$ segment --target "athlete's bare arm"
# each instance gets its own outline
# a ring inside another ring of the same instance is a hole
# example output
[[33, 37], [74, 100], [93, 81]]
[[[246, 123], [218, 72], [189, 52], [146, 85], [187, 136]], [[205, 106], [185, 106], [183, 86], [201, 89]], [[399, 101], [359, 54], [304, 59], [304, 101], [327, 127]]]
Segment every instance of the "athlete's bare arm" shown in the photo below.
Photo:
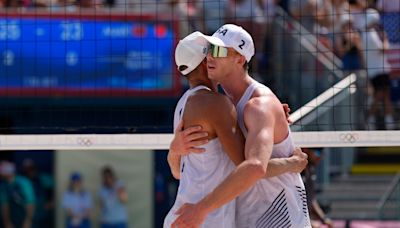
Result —
[[[275, 99], [267, 95], [262, 97], [252, 98], [246, 105], [244, 113], [244, 118], [248, 133], [245, 146], [245, 154], [246, 160], [239, 165], [224, 181], [202, 200], [195, 204], [185, 204], [176, 212], [179, 216], [173, 224], [173, 227], [187, 226], [193, 226], [200, 225], [209, 213], [229, 202], [255, 184], [259, 180], [265, 176], [267, 171], [268, 162], [270, 158], [274, 141], [277, 116], [282, 114], [280, 105], [278, 111]], [[195, 218], [192, 216], [195, 212]]]
[[[193, 125], [183, 129], [183, 122], [181, 122], [178, 127], [174, 135], [174, 137], [170, 145], [170, 149], [168, 155], [168, 161], [172, 173], [175, 178], [179, 180], [180, 159], [181, 155], [185, 155], [191, 153], [200, 153], [205, 151], [200, 147], [209, 141], [205, 139], [208, 135], [208, 132], [204, 131], [200, 125]], [[308, 163], [307, 154], [303, 153], [300, 148], [296, 148], [291, 157], [287, 158], [274, 158], [269, 161], [265, 178], [268, 178], [280, 175], [287, 172], [294, 172], [299, 173], [303, 171]], [[290, 107], [286, 104], [282, 104], [283, 109], [288, 123], [291, 123], [289, 117]], [[224, 117], [220, 115], [214, 115], [222, 118]], [[210, 112], [215, 114], [215, 109]], [[216, 110], [220, 110], [218, 106]], [[210, 116], [209, 112], [206, 116]]]
[[287, 158], [273, 158], [269, 160], [267, 170], [266, 176], [264, 178], [268, 179], [269, 178], [281, 175], [282, 174], [289, 172], [298, 173], [302, 172], [306, 167], [308, 163], [308, 156], [307, 154], [302, 152], [301, 148], [295, 148], [295, 149], [292, 156]]
[[[203, 145], [208, 142], [203, 140], [202, 139], [207, 132], [203, 131], [201, 125], [195, 126], [191, 126], [183, 129], [183, 122], [180, 126], [175, 132], [174, 137], [170, 145], [170, 150], [172, 150], [172, 153], [177, 154], [185, 155], [192, 152], [196, 153], [205, 152], [203, 148], [197, 147]], [[288, 104], [284, 103], [283, 102], [282, 106], [289, 124], [292, 123], [290, 119], [290, 112], [291, 110]], [[201, 133], [203, 134], [196, 134]]]
[[[189, 98], [182, 121], [177, 128], [174, 139], [171, 143], [168, 155], [168, 161], [172, 174], [176, 179], [180, 179], [180, 162], [181, 156], [190, 153], [197, 153], [204, 152], [204, 149], [196, 147], [206, 143], [211, 139], [218, 137], [225, 151], [231, 160], [237, 165], [241, 163], [244, 159], [243, 150], [244, 152], [244, 138], [237, 124], [236, 110], [232, 103], [224, 96], [219, 94], [207, 91], [201, 91]], [[183, 131], [183, 125], [189, 126]]]
[[202, 127], [200, 125], [187, 128], [188, 129], [183, 129], [184, 124], [182, 120], [178, 125], [175, 133], [174, 138], [170, 144], [170, 147], [167, 158], [172, 174], [176, 179], [180, 179], [180, 161], [182, 155], [186, 155], [190, 153], [197, 153], [204, 152], [204, 148], [197, 148], [195, 147], [203, 145], [209, 141], [205, 138], [208, 136], [208, 132], [202, 131]]
[[237, 165], [241, 163], [244, 159], [243, 150], [244, 152], [244, 138], [237, 124], [237, 117], [235, 108], [228, 98], [220, 94], [208, 91], [199, 91], [196, 95], [189, 98], [183, 119], [185, 124], [189, 126], [195, 126], [199, 125], [202, 126], [203, 130], [207, 132], [209, 141], [214, 138], [218, 138], [230, 159]]

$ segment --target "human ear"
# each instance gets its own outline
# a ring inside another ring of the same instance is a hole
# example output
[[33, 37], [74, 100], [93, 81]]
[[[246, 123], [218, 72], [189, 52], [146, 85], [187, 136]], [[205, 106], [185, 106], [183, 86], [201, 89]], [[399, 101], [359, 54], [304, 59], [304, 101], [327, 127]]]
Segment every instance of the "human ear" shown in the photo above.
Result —
[[243, 65], [245, 62], [246, 61], [244, 56], [238, 55], [236, 58], [236, 63], [241, 64], [239, 65]]

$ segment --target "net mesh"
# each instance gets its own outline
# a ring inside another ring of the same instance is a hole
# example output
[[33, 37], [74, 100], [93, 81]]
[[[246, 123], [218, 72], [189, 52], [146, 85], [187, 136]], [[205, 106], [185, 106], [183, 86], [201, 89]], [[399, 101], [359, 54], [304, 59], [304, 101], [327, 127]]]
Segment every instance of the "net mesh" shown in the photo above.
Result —
[[[210, 35], [225, 23], [235, 23], [242, 26], [253, 36], [256, 52], [250, 65], [250, 75], [272, 89], [281, 101], [289, 104], [293, 112], [291, 129], [296, 146], [323, 152], [324, 156], [318, 169], [319, 185], [323, 191], [321, 198], [332, 202], [332, 212], [328, 215], [337, 220], [334, 227], [346, 227], [346, 219], [399, 219], [399, 177], [384, 176], [399, 171], [398, 159], [400, 139], [399, 123], [400, 95], [400, 1], [318, 1], [284, 0], [280, 1], [232, 0], [139, 0], [19, 1], [0, 1], [0, 66], [0, 160], [15, 161], [19, 172], [24, 157], [33, 159], [54, 175], [57, 209], [55, 227], [64, 224], [61, 195], [68, 186], [68, 174], [78, 170], [86, 176], [88, 190], [96, 196], [100, 181], [98, 171], [103, 165], [110, 164], [114, 166], [122, 179], [126, 180], [130, 196], [129, 207], [130, 212], [129, 227], [161, 227], [164, 216], [174, 201], [177, 184], [171, 178], [165, 157], [171, 138], [173, 113], [176, 102], [188, 85], [176, 70], [173, 53], [176, 43], [191, 32], [198, 30]], [[377, 100], [375, 89], [383, 84], [386, 88], [385, 99]], [[372, 173], [381, 175], [366, 178], [352, 175]], [[399, 223], [387, 223], [387, 227], [398, 227]], [[378, 21], [376, 12], [366, 8], [378, 8]], [[373, 77], [386, 75], [372, 82]], [[384, 224], [368, 224], [377, 227]], [[353, 200], [352, 204], [342, 204]]]

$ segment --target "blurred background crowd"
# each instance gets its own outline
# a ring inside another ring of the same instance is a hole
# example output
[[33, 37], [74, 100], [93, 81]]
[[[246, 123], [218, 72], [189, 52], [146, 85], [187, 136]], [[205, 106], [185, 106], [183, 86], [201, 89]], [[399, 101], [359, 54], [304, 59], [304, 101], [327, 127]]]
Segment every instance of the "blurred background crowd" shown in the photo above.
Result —
[[[27, 158], [22, 161], [18, 168], [14, 162], [4, 160], [0, 162], [0, 174], [1, 178], [0, 183], [1, 227], [10, 228], [14, 228], [18, 227], [25, 228], [38, 228], [55, 227], [55, 194], [54, 177], [51, 172], [43, 172], [37, 166], [34, 160]], [[128, 194], [123, 181], [117, 178], [116, 174], [111, 166], [103, 166], [99, 173], [102, 182], [98, 184], [97, 192], [94, 195], [86, 189], [83, 175], [77, 171], [71, 173], [68, 182], [67, 187], [60, 197], [60, 206], [65, 214], [65, 221], [64, 226], [69, 228], [78, 227], [84, 228], [91, 227], [96, 224], [104, 228], [123, 228], [128, 227], [128, 212], [125, 204], [128, 202]], [[97, 223], [93, 223], [93, 214], [98, 212], [98, 219]]]
[[[365, 121], [366, 125], [361, 127], [368, 129], [384, 128], [390, 130], [398, 128], [394, 111], [393, 102], [398, 106], [399, 99], [400, 57], [400, 1], [382, 0], [258, 0], [182, 1], [171, 1], [181, 17], [181, 22], [189, 24], [180, 26], [189, 30], [183, 30], [182, 36], [193, 30], [198, 30], [211, 34], [223, 23], [235, 23], [240, 25], [253, 35], [257, 52], [251, 66], [251, 75], [279, 93], [281, 89], [278, 84], [284, 77], [277, 75], [280, 66], [276, 64], [276, 52], [286, 51], [282, 48], [276, 51], [276, 46], [291, 45], [287, 43], [279, 43], [280, 33], [289, 31], [280, 31], [276, 29], [277, 16], [291, 17], [301, 25], [300, 34], [315, 36], [317, 49], [315, 52], [324, 53], [330, 52], [340, 60], [339, 69], [346, 75], [356, 71], [360, 77], [365, 76], [370, 83], [364, 83], [366, 97], [368, 97]], [[307, 81], [307, 71], [318, 72], [320, 67], [317, 63], [312, 63], [302, 54], [300, 62], [300, 69], [294, 74], [306, 83], [302, 88], [309, 88], [313, 81]], [[376, 117], [379, 112], [380, 105], [383, 105], [382, 117], [385, 123], [377, 127]], [[281, 99], [288, 98], [287, 102], [293, 106], [298, 107], [295, 100], [290, 100], [290, 94], [281, 92]], [[288, 55], [297, 55], [296, 50], [286, 49]], [[310, 100], [316, 94], [312, 94], [304, 100]], [[323, 83], [321, 79], [313, 83]]]
[[[244, 27], [254, 38], [256, 49], [256, 55], [251, 64], [251, 75], [274, 90], [284, 102], [289, 103], [294, 110], [317, 95], [332, 84], [333, 79], [329, 79], [326, 74], [347, 74], [357, 72], [360, 78], [366, 77], [365, 82], [362, 86], [366, 97], [363, 112], [365, 116], [362, 122], [367, 123], [361, 128], [370, 129], [396, 129], [398, 117], [395, 112], [399, 105], [400, 97], [399, 87], [400, 67], [399, 2], [390, 0], [218, 0], [214, 1], [204, 0], [107, 0], [103, 1], [97, 0], [58, 1], [54, 0], [4, 0], [0, 2], [8, 11], [17, 10], [31, 10], [37, 7], [52, 12], [96, 12], [100, 14], [107, 12], [123, 15], [127, 14], [167, 16], [179, 24], [179, 39], [194, 31], [198, 30], [210, 35], [225, 23], [235, 23]], [[317, 49], [305, 51], [293, 44], [293, 40], [288, 40], [283, 36], [295, 32], [312, 42]], [[318, 57], [330, 54], [329, 62], [322, 65]], [[287, 24], [282, 27], [278, 26], [283, 17]], [[292, 92], [296, 83], [302, 86]], [[382, 124], [376, 119], [377, 114], [381, 116]], [[297, 25], [295, 30], [289, 27]], [[314, 57], [307, 56], [306, 52]]]

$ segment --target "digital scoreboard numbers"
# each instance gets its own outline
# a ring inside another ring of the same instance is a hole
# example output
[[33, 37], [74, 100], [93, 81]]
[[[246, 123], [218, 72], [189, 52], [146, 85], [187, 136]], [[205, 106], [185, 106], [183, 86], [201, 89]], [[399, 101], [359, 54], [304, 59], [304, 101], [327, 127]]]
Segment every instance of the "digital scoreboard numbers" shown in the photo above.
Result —
[[100, 20], [91, 18], [87, 19], [83, 16], [79, 18], [36, 17], [11, 17], [0, 17], [0, 87], [3, 95], [65, 95], [69, 96], [94, 95], [106, 96], [113, 95], [170, 95], [175, 93], [177, 88], [177, 81], [174, 70], [173, 49], [175, 42], [175, 33], [173, 23], [169, 21], [160, 22], [148, 20], [133, 20], [104, 19]]

